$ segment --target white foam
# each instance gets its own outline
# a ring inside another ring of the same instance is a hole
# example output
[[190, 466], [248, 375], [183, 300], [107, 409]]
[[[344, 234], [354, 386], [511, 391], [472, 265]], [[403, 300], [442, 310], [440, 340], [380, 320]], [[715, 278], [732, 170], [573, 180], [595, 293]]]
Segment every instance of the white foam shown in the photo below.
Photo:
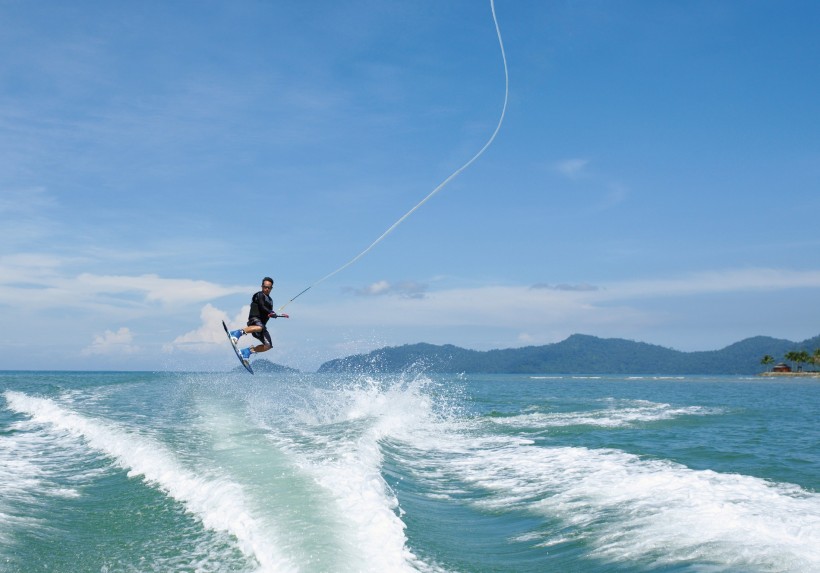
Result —
[[[409, 550], [397, 498], [382, 476], [383, 456], [380, 444], [383, 440], [423, 423], [431, 408], [430, 399], [419, 390], [422, 382], [406, 385], [398, 383], [384, 387], [373, 379], [359, 381], [342, 389], [334, 389], [326, 394], [324, 401], [318, 396], [314, 402], [316, 409], [310, 417], [304, 411], [299, 421], [301, 439], [279, 444], [301, 461], [302, 468], [333, 497], [340, 513], [347, 522], [360, 560], [354, 570], [379, 572], [439, 571], [436, 566], [423, 562]], [[270, 438], [282, 440], [281, 436]]]
[[269, 572], [295, 571], [295, 567], [276, 551], [276, 537], [271, 524], [264, 523], [249, 512], [241, 487], [230, 480], [217, 475], [203, 476], [185, 468], [176, 460], [172, 452], [156, 441], [122, 428], [111, 422], [92, 419], [63, 408], [52, 400], [28, 396], [20, 392], [6, 391], [4, 395], [10, 409], [29, 416], [36, 422], [82, 439], [91, 448], [113, 458], [118, 465], [128, 470], [129, 477], [142, 476], [145, 481], [183, 504], [185, 508], [200, 519], [204, 526], [215, 531], [227, 532], [234, 537], [240, 550], [259, 563], [260, 571]]
[[622, 427], [633, 425], [637, 423], [644, 423], [675, 419], [684, 416], [697, 416], [712, 415], [721, 411], [719, 410], [697, 406], [675, 407], [665, 404], [638, 401], [630, 407], [616, 407], [586, 411], [578, 411], [563, 413], [552, 413], [536, 412], [504, 417], [494, 417], [486, 419], [493, 424], [531, 429], [549, 428], [575, 426]]
[[20, 510], [14, 511], [22, 505], [31, 503], [34, 499], [34, 493], [40, 489], [43, 482], [37, 467], [26, 459], [21, 459], [14, 455], [15, 447], [10, 444], [12, 438], [3, 436], [0, 440], [0, 481], [3, 485], [3, 493], [0, 497], [0, 544], [5, 545], [9, 542], [9, 535], [14, 528], [26, 524], [30, 527], [36, 527], [36, 521], [29, 517], [22, 516]]
[[47, 522], [34, 516], [48, 511], [50, 500], [62, 498], [80, 498], [82, 485], [91, 481], [99, 474], [101, 470], [83, 468], [84, 462], [89, 461], [88, 456], [72, 447], [70, 441], [38, 431], [29, 420], [12, 423], [9, 427], [10, 433], [0, 436], [0, 483], [2, 487], [0, 498], [0, 542], [9, 542], [11, 533], [17, 529], [33, 530], [48, 528]]
[[[434, 447], [443, 455], [426, 457], [425, 464], [436, 458], [446, 469], [450, 480], [457, 479], [485, 492], [475, 504], [496, 511], [522, 510], [561, 520], [574, 531], [573, 539], [582, 539], [593, 548], [592, 555], [609, 561], [658, 565], [695, 561], [748, 571], [820, 571], [820, 496], [789, 484], [775, 484], [754, 477], [695, 470], [664, 460], [645, 460], [618, 450], [592, 450], [578, 447], [544, 448], [513, 438], [501, 444], [496, 436], [470, 437], [451, 434], [437, 438], [432, 433], [424, 437], [426, 448]], [[425, 468], [417, 470], [429, 478]]]
[[575, 523], [589, 523], [595, 535], [595, 553], [613, 560], [627, 560], [632, 555], [648, 555], [657, 563], [672, 563], [700, 557], [735, 566], [759, 567], [763, 570], [816, 571], [820, 564], [820, 497], [788, 484], [773, 484], [754, 477], [705, 471], [695, 471], [666, 461], [644, 460], [618, 451], [592, 451], [581, 449], [560, 449], [551, 453], [558, 465], [572, 459], [573, 470], [555, 484], [557, 493], [538, 502], [537, 506], [551, 514], [566, 514]]
[[[444, 494], [458, 482], [473, 493], [458, 498], [494, 512], [525, 511], [565, 523], [560, 533], [538, 545], [547, 547], [567, 541], [580, 542], [592, 548], [591, 555], [612, 562], [634, 563], [641, 567], [700, 563], [718, 570], [820, 572], [820, 495], [791, 484], [774, 483], [755, 477], [692, 469], [666, 460], [646, 459], [619, 450], [576, 447], [543, 447], [524, 437], [494, 435], [485, 417], [473, 420], [455, 419], [446, 422], [432, 419], [403, 433], [407, 446], [401, 449], [402, 460], [431, 493]], [[703, 414], [700, 408], [673, 408], [665, 404], [632, 404], [635, 408], [648, 407], [651, 413], [630, 414], [630, 419], [662, 419], [669, 416]], [[560, 423], [578, 423], [574, 413]]]

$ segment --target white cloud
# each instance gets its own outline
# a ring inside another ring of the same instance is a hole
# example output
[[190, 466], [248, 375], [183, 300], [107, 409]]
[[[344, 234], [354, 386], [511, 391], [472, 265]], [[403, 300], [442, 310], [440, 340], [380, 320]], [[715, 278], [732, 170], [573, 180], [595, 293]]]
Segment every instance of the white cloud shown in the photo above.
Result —
[[176, 337], [172, 342], [163, 346], [163, 351], [167, 353], [178, 351], [197, 353], [208, 353], [213, 352], [215, 346], [227, 344], [227, 340], [221, 322], [225, 321], [229, 328], [237, 328], [240, 324], [244, 327], [250, 306], [243, 307], [233, 320], [229, 319], [227, 312], [221, 310], [207, 303], [201, 310], [200, 315], [201, 323], [198, 328]]
[[605, 190], [603, 194], [589, 205], [600, 212], [619, 205], [628, 199], [629, 193], [629, 188], [623, 184], [612, 181], [607, 181], [607, 177], [597, 174], [589, 173], [588, 166], [590, 161], [586, 159], [574, 158], [557, 162], [552, 165], [553, 169], [565, 177], [573, 181], [582, 180], [603, 186]]
[[26, 282], [40, 282], [44, 279], [53, 277], [58, 273], [58, 269], [65, 264], [65, 259], [54, 255], [38, 253], [17, 253], [0, 257], [0, 284], [10, 284]]
[[411, 281], [405, 281], [393, 284], [385, 280], [381, 280], [366, 286], [359, 289], [347, 289], [348, 291], [360, 296], [375, 296], [392, 295], [413, 298], [423, 298], [428, 285]]
[[[320, 361], [374, 348], [414, 342], [451, 343], [470, 348], [495, 348], [556, 342], [576, 333], [632, 338], [674, 346], [701, 349], [742, 339], [746, 335], [767, 334], [790, 337], [799, 325], [801, 335], [814, 336], [813, 310], [801, 314], [805, 319], [781, 322], [759, 318], [759, 305], [794, 296], [808, 301], [820, 295], [820, 270], [730, 269], [624, 281], [548, 283], [533, 285], [493, 285], [476, 288], [429, 289], [421, 299], [402, 296], [361, 296], [305, 297], [289, 307], [290, 320], [277, 322], [271, 330], [276, 337], [276, 352], [265, 358], [300, 367], [316, 367]], [[233, 328], [244, 324], [249, 307], [232, 306], [239, 312], [228, 312], [206, 300], [198, 306], [181, 305], [163, 308], [146, 303], [150, 288], [159, 296], [165, 285], [160, 277], [137, 280], [139, 299], [131, 310], [119, 307], [110, 299], [99, 303], [125, 323], [129, 314], [137, 316], [145, 332], [114, 328], [98, 336], [86, 335], [93, 343], [83, 350], [81, 343], [73, 355], [128, 354], [132, 359], [143, 354], [147, 364], [157, 360], [161, 351], [175, 355], [172, 359], [197, 369], [207, 358], [233, 360], [220, 323], [223, 319]], [[81, 311], [81, 319], [75, 309], [92, 303], [91, 296], [71, 288], [71, 296], [83, 296], [85, 301], [71, 301], [66, 295], [37, 286], [26, 288], [26, 306], [55, 295], [69, 308], [55, 313], [53, 325], [69, 336], [83, 327], [100, 334], [111, 318]], [[727, 309], [723, 315], [713, 302], [715, 293], [725, 300], [738, 300], [737, 305], [754, 304], [742, 317], [758, 317], [746, 320], [735, 315], [741, 308]], [[20, 314], [17, 306], [3, 308], [3, 319], [17, 326], [31, 323], [32, 311]], [[97, 293], [123, 288], [124, 276], [111, 279], [86, 281]], [[160, 341], [146, 335], [149, 330], [167, 332], [168, 323], [184, 325]], [[54, 260], [28, 257], [26, 263], [42, 262], [47, 274]], [[374, 286], [373, 292], [390, 292], [389, 283]], [[139, 354], [133, 339], [147, 340]], [[750, 297], [726, 297], [735, 293], [760, 293]], [[7, 280], [0, 276], [0, 293]]]
[[557, 162], [553, 165], [554, 169], [563, 175], [571, 179], [575, 179], [584, 175], [585, 175], [585, 168], [589, 163], [589, 159], [573, 158], [572, 159], [568, 159]]
[[130, 275], [99, 275], [85, 272], [72, 277], [64, 268], [74, 262], [57, 256], [34, 253], [21, 253], [0, 257], [0, 305], [5, 304], [19, 306], [34, 305], [37, 309], [58, 307], [62, 309], [81, 307], [92, 307], [120, 312], [126, 307], [153, 305], [183, 305], [198, 304], [228, 295], [246, 293], [252, 288], [247, 286], [225, 286], [208, 281], [189, 279], [164, 278], [156, 274]]
[[650, 296], [661, 297], [739, 292], [788, 290], [798, 288], [820, 288], [820, 270], [806, 270], [802, 271], [785, 269], [756, 268], [697, 272], [679, 277], [617, 282], [609, 285], [607, 295], [611, 298], [629, 298]]
[[[286, 363], [301, 354], [304, 361], [318, 367], [305, 349], [323, 347], [322, 360], [382, 347], [423, 341], [438, 344], [450, 343], [469, 348], [485, 349], [558, 342], [575, 333], [634, 339], [694, 350], [714, 348], [757, 334], [804, 336], [817, 335], [808, 320], [785, 323], [760, 319], [759, 305], [792, 296], [790, 291], [813, 289], [803, 294], [816, 298], [820, 284], [820, 271], [798, 271], [771, 269], [728, 269], [655, 279], [603, 282], [593, 286], [583, 283], [534, 288], [522, 285], [432, 290], [420, 299], [384, 296], [346, 296], [322, 303], [308, 297], [291, 308], [291, 320], [275, 329], [281, 333]], [[737, 296], [739, 307], [715, 309], [713, 296], [746, 292], [755, 296]], [[742, 305], [751, 305], [744, 313]]]
[[798, 288], [820, 288], [820, 271], [801, 271], [770, 269], [729, 269], [667, 278], [612, 282], [592, 286], [584, 283], [550, 285], [542, 283], [532, 286], [491, 286], [431, 291], [421, 298], [371, 296], [347, 298], [316, 306], [302, 307], [300, 319], [342, 326], [347, 324], [400, 327], [488, 326], [513, 328], [526, 332], [531, 326], [563, 323], [576, 329], [620, 322], [644, 323], [653, 320], [654, 311], [644, 310], [647, 298], [667, 298], [737, 292], [786, 290]]
[[520, 286], [489, 286], [478, 288], [453, 289], [430, 292], [423, 298], [387, 297], [355, 297], [316, 306], [302, 307], [298, 319], [325, 325], [381, 328], [386, 327], [416, 327], [426, 329], [445, 327], [491, 328], [503, 327], [526, 330], [534, 325], [578, 321], [588, 322], [622, 320], [626, 318], [625, 314], [637, 312], [610, 305], [602, 308], [594, 297], [602, 294], [596, 291], [567, 291], [536, 289]]
[[390, 290], [390, 286], [389, 282], [383, 280], [372, 284], [357, 292], [361, 294], [379, 295], [384, 294]]
[[250, 289], [246, 286], [240, 287], [225, 287], [207, 281], [186, 279], [166, 279], [154, 274], [149, 274], [137, 276], [117, 275], [96, 275], [84, 273], [73, 279], [76, 287], [84, 292], [92, 292], [100, 294], [111, 294], [134, 293], [140, 295], [148, 302], [158, 302], [162, 304], [172, 304], [185, 303], [194, 304], [232, 294], [245, 293]]
[[82, 350], [82, 354], [87, 355], [118, 354], [133, 354], [140, 351], [140, 347], [132, 345], [133, 340], [133, 336], [129, 328], [125, 327], [121, 327], [115, 332], [107, 329], [102, 336], [98, 335], [94, 337], [91, 345]]
[[554, 285], [546, 283], [539, 283], [532, 285], [531, 289], [542, 289], [562, 291], [575, 291], [582, 292], [595, 291], [599, 290], [599, 287], [586, 283], [572, 284], [563, 283]]

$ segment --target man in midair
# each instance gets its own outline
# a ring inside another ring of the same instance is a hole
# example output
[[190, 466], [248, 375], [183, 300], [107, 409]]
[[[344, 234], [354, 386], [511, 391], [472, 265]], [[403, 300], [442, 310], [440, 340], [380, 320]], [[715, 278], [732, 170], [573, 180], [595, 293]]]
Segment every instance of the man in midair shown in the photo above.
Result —
[[229, 332], [235, 345], [243, 334], [250, 334], [255, 338], [260, 341], [259, 345], [242, 349], [241, 354], [244, 359], [248, 360], [251, 354], [265, 352], [272, 348], [271, 337], [266, 325], [270, 318], [289, 317], [285, 314], [276, 314], [270, 294], [274, 283], [271, 277], [264, 277], [262, 281], [261, 290], [253, 295], [246, 327]]

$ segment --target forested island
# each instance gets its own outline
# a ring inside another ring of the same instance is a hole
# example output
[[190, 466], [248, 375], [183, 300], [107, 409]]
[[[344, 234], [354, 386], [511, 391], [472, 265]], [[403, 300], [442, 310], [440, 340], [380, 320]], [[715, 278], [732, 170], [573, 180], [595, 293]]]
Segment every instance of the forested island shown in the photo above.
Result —
[[[797, 366], [795, 368], [786, 363], [780, 363], [772, 367], [769, 371], [763, 374], [770, 375], [820, 375], [820, 348], [816, 348], [812, 354], [805, 350], [794, 350], [785, 353], [784, 359]], [[767, 354], [761, 360], [762, 366], [769, 366], [774, 364], [777, 360], [772, 356]], [[813, 370], [808, 372], [803, 370], [803, 364], [812, 364]]]
[[763, 336], [748, 338], [719, 350], [686, 352], [646, 343], [614, 338], [606, 339], [576, 333], [563, 341], [548, 345], [485, 351], [470, 350], [451, 345], [435, 345], [424, 343], [382, 348], [371, 352], [328, 361], [321, 365], [318, 372], [353, 372], [357, 373], [421, 371], [435, 373], [606, 374], [671, 375], [759, 374], [767, 369], [769, 362], [766, 357], [782, 356], [787, 359], [790, 355], [799, 366], [799, 358], [810, 363], [820, 347], [820, 336], [799, 342]]
[[[254, 359], [252, 366], [255, 372], [262, 373], [298, 373], [299, 370], [286, 366], [274, 363], [264, 358]], [[237, 372], [243, 372], [246, 370], [241, 366], [232, 369]]]

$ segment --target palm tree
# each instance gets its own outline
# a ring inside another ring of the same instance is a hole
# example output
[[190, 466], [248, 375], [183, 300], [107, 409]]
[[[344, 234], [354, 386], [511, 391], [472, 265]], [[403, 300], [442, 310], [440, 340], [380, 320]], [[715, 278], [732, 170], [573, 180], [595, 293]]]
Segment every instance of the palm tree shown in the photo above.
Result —
[[[774, 357], [771, 357], [773, 356], [767, 354], [762, 358], [761, 363], [762, 365], [767, 366], [774, 363], [775, 361]], [[818, 349], [818, 352], [820, 352], [820, 349]], [[768, 367], [767, 370], [769, 370]]]
[[815, 368], [815, 371], [817, 371], [817, 367], [820, 366], [820, 348], [819, 348], [814, 351], [814, 352], [812, 356], [810, 357], [809, 362], [813, 364]]
[[810, 362], [810, 357], [809, 353], [805, 350], [803, 350], [798, 353], [798, 370], [801, 371], [803, 370], [802, 364]]
[[796, 351], [790, 351], [785, 353], [784, 358], [788, 361], [794, 363], [798, 362], [798, 354], [800, 354]]
[[790, 361], [797, 363], [797, 371], [800, 372], [802, 371], [802, 364], [809, 361], [809, 356], [808, 351], [802, 350], [800, 351], [790, 351], [785, 354], [785, 358]]

